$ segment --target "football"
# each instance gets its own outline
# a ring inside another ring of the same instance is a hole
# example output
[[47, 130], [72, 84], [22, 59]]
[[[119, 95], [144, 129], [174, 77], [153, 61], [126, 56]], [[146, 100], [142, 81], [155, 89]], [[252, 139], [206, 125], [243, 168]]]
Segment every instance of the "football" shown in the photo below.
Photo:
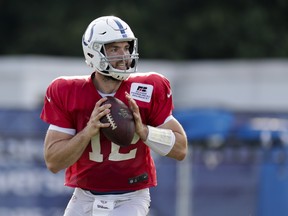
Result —
[[100, 120], [103, 123], [110, 123], [110, 126], [106, 128], [101, 128], [102, 133], [106, 136], [105, 137], [114, 143], [122, 147], [124, 147], [130, 145], [133, 139], [135, 131], [135, 125], [133, 116], [132, 112], [125, 103], [120, 100], [116, 98], [111, 96], [107, 96], [107, 100], [102, 104], [111, 104], [110, 113], [102, 117]]

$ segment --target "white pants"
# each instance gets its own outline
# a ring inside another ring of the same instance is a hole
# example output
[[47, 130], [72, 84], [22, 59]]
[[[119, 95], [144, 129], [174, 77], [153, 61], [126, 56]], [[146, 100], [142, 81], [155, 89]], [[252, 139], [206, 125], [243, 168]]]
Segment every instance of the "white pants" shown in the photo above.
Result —
[[64, 216], [145, 216], [148, 214], [151, 200], [150, 197], [150, 193], [148, 188], [129, 193], [122, 194], [116, 195], [94, 195], [90, 192], [79, 188], [75, 188], [74, 192], [69, 202], [65, 211]]

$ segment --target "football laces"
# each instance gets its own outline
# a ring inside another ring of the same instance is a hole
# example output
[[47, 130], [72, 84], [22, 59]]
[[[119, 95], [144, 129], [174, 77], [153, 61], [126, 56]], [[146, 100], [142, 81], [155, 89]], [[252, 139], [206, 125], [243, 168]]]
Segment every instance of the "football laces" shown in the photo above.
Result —
[[109, 122], [112, 129], [113, 130], [114, 130], [118, 127], [117, 126], [111, 114], [112, 113], [108, 113], [106, 116], [108, 121]]

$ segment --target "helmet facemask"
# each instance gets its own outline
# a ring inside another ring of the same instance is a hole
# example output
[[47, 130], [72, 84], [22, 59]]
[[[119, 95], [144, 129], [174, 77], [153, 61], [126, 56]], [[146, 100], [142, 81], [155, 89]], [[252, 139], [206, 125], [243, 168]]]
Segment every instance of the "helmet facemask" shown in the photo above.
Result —
[[[120, 55], [108, 56], [105, 46], [106, 45], [102, 45], [102, 47], [100, 51], [102, 55], [100, 59], [100, 65], [103, 65], [103, 70], [98, 72], [104, 75], [109, 75], [116, 79], [121, 80], [127, 79], [130, 74], [136, 72], [137, 70], [136, 66], [138, 62], [139, 56], [137, 52], [137, 39], [136, 39], [132, 41], [128, 41], [129, 45], [130, 43], [129, 52], [131, 54]], [[112, 62], [125, 62], [126, 66], [126, 69], [119, 69], [115, 68], [112, 64]]]

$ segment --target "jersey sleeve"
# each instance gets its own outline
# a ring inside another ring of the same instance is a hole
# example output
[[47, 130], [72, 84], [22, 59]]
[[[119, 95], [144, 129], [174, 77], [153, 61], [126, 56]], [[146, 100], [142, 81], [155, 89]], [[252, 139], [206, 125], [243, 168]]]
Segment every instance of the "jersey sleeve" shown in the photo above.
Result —
[[41, 119], [46, 122], [60, 127], [69, 128], [74, 128], [72, 119], [68, 111], [67, 106], [67, 102], [69, 94], [69, 87], [65, 81], [64, 79], [58, 78], [53, 81], [48, 87], [46, 93], [44, 101], [44, 105], [40, 116]]
[[172, 98], [172, 92], [169, 80], [165, 77], [159, 74], [153, 74], [151, 78], [154, 82], [154, 89], [152, 97], [152, 101], [150, 113], [149, 120], [148, 124], [152, 126], [158, 126], [164, 123], [164, 122], [168, 116], [172, 115], [172, 111], [174, 108], [174, 106]]

